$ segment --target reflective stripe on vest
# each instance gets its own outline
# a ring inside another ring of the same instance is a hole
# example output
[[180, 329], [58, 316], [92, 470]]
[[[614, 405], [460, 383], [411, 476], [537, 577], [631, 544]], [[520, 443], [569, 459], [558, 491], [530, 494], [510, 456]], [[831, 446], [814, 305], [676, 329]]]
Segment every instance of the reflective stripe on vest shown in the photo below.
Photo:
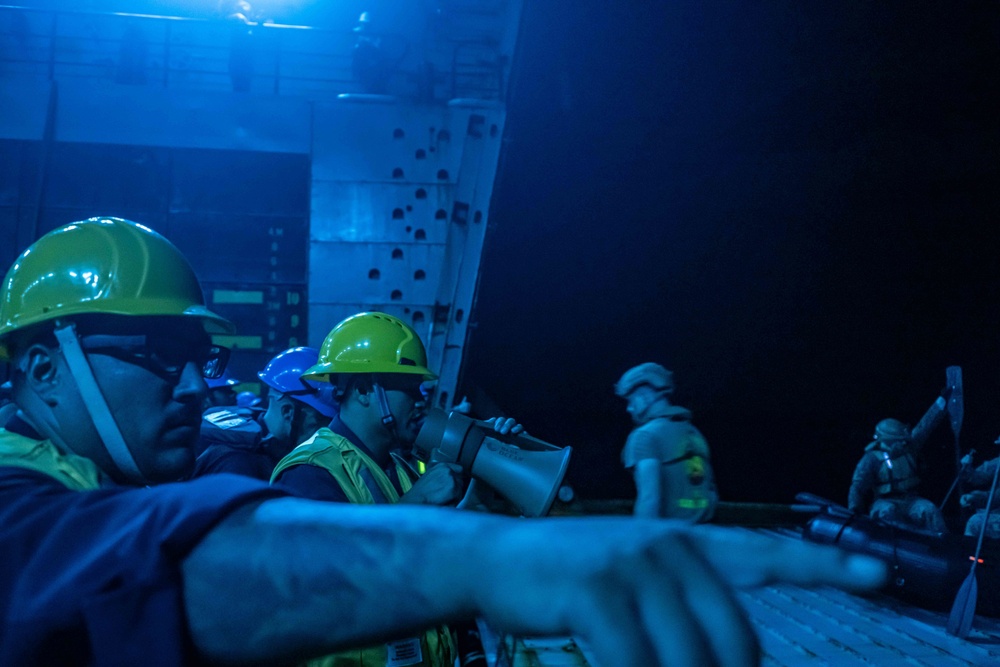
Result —
[[[398, 502], [399, 496], [385, 472], [367, 455], [347, 439], [327, 428], [321, 428], [308, 440], [297, 447], [279, 462], [270, 478], [272, 483], [284, 470], [299, 465], [313, 465], [324, 469], [332, 476], [352, 504], [373, 504], [374, 500], [360, 473], [363, 467], [369, 471], [384, 495], [393, 503]], [[416, 638], [347, 651], [307, 661], [305, 667], [385, 667], [389, 665], [422, 665], [428, 667], [450, 667], [454, 659], [454, 643], [449, 629], [445, 626], [428, 629], [419, 639], [420, 653], [416, 654]], [[400, 462], [395, 460], [396, 470], [403, 493], [412, 488], [412, 482]], [[414, 662], [408, 662], [401, 648], [410, 646], [411, 641], [414, 651]], [[390, 647], [396, 660], [390, 663]]]
[[916, 472], [916, 462], [912, 455], [907, 453], [893, 459], [887, 451], [877, 450], [882, 460], [878, 472], [879, 483], [875, 489], [875, 495], [880, 497], [907, 492], [919, 486], [920, 480]]
[[[297, 465], [312, 465], [326, 470], [335, 480], [352, 504], [374, 504], [374, 499], [361, 474], [362, 468], [368, 471], [387, 500], [392, 503], [399, 502], [399, 495], [388, 476], [370, 457], [346, 438], [325, 427], [320, 429], [308, 440], [296, 447], [277, 464], [271, 476], [272, 484], [282, 472]], [[396, 468], [403, 494], [411, 489], [412, 481], [397, 461]]]

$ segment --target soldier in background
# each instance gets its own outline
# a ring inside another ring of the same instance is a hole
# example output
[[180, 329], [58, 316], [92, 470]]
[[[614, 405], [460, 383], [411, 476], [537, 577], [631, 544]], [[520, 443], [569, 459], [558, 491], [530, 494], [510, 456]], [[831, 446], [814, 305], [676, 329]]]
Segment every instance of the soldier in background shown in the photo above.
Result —
[[624, 466], [633, 472], [637, 493], [634, 516], [652, 518], [659, 517], [680, 518], [695, 522], [706, 522], [713, 518], [718, 499], [713, 470], [709, 459], [709, 448], [703, 436], [692, 424], [690, 411], [671, 404], [670, 397], [674, 390], [673, 374], [658, 363], [643, 363], [626, 371], [615, 387], [615, 393], [628, 401], [627, 410], [636, 425], [626, 442], [622, 455]]
[[[997, 466], [1000, 465], [1000, 458], [994, 458], [983, 463], [973, 470], [968, 476], [965, 483], [977, 489], [961, 496], [960, 503], [962, 507], [976, 510], [966, 523], [964, 534], [971, 536], [978, 536], [986, 519], [986, 506], [989, 494], [989, 489], [992, 483]], [[996, 511], [996, 497], [987, 523], [985, 537], [992, 539], [1000, 539], [1000, 512]]]
[[916, 494], [921, 483], [918, 468], [918, 453], [932, 432], [945, 418], [948, 389], [929, 408], [913, 429], [896, 419], [884, 419], [876, 425], [872, 441], [866, 446], [864, 455], [856, 466], [849, 494], [848, 508], [854, 512], [867, 512], [871, 517], [902, 526], [938, 533], [947, 533], [947, 527], [939, 509], [933, 502]]

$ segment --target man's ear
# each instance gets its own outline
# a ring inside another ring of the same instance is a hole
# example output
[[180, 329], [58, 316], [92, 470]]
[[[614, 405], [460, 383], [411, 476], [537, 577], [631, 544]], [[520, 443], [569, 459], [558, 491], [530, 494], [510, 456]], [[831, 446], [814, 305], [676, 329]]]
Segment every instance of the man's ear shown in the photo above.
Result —
[[371, 403], [372, 398], [371, 394], [372, 388], [370, 383], [363, 378], [358, 378], [354, 379], [347, 387], [347, 391], [344, 397], [345, 399], [349, 396], [361, 406], [367, 408]]
[[279, 406], [281, 418], [289, 424], [291, 424], [294, 418], [295, 407], [290, 400], [283, 400]]
[[56, 405], [56, 393], [59, 387], [60, 373], [56, 357], [58, 351], [43, 344], [37, 343], [29, 347], [23, 354], [18, 364], [18, 368], [24, 375], [24, 386], [37, 395], [48, 405]]
[[359, 379], [353, 383], [352, 382], [351, 390], [354, 395], [355, 400], [361, 405], [365, 407], [369, 406], [371, 402], [371, 388], [368, 382], [363, 379]]
[[303, 405], [299, 407], [303, 414], [301, 429], [303, 433], [308, 434], [315, 433], [318, 429], [326, 426], [330, 423], [330, 419], [325, 417], [311, 406]]

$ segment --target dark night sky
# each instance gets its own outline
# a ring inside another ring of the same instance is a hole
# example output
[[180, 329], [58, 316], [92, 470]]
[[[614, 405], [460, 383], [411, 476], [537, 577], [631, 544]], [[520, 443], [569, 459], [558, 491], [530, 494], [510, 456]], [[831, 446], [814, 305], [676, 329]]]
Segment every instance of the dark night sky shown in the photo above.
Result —
[[[509, 143], [495, 199], [465, 380], [478, 384], [539, 437], [578, 448], [570, 479], [583, 494], [608, 497], [633, 493], [617, 457], [631, 423], [610, 388], [622, 371], [640, 361], [657, 360], [677, 372], [679, 402], [691, 408], [711, 445], [722, 494], [726, 500], [787, 501], [803, 489], [845, 500], [851, 472], [877, 420], [891, 415], [914, 423], [942, 388], [948, 364], [963, 365], [968, 393], [963, 442], [985, 453], [1000, 430], [998, 360], [997, 121], [998, 10], [995, 3], [963, 4], [960, 10], [937, 3], [800, 2], [738, 3], [546, 0], [527, 4], [507, 131]], [[927, 447], [929, 495], [939, 500], [953, 473], [953, 441], [943, 426]]]

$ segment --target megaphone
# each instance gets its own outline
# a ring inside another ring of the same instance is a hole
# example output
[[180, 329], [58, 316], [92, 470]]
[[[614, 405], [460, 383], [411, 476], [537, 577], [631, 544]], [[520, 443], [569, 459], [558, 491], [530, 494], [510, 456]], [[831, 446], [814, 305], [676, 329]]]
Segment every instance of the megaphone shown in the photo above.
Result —
[[431, 409], [414, 444], [417, 455], [424, 460], [459, 464], [467, 475], [487, 484], [512, 503], [524, 517], [541, 517], [549, 512], [566, 472], [571, 454], [571, 447], [561, 448], [524, 434], [503, 435], [495, 431], [488, 423], [471, 419], [457, 412], [446, 413], [439, 409]]

